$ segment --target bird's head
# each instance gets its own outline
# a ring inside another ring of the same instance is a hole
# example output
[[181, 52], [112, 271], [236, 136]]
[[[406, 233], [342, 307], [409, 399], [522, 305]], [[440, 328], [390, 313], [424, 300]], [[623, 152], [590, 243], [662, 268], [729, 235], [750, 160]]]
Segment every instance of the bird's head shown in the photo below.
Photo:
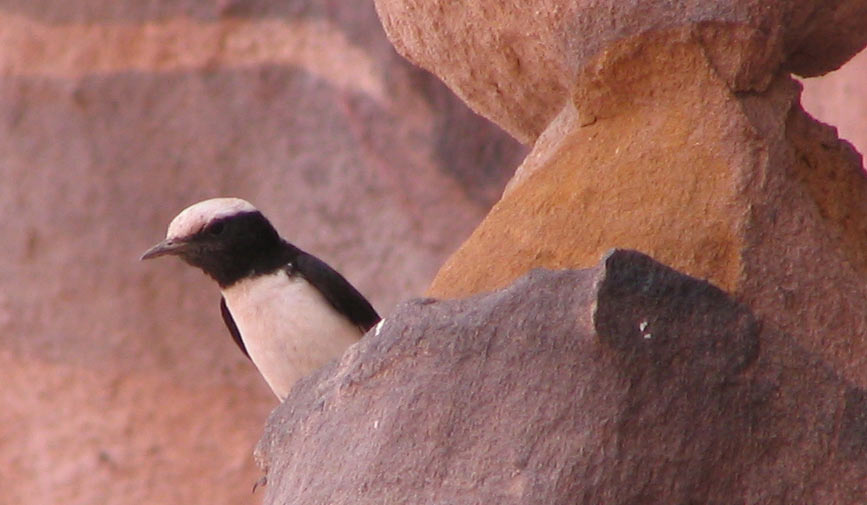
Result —
[[199, 268], [212, 277], [223, 287], [240, 278], [254, 273], [263, 260], [273, 257], [275, 250], [279, 249], [281, 240], [277, 232], [261, 212], [248, 202], [238, 198], [214, 198], [194, 204], [180, 212], [170, 223], [165, 239], [149, 249], [141, 256], [142, 260], [168, 255], [175, 255], [191, 265]]

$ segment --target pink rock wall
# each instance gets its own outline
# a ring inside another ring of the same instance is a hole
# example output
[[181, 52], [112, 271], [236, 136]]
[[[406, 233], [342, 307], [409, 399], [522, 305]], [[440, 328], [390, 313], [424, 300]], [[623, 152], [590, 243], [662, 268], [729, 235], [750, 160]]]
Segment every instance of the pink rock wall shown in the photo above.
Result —
[[148, 264], [137, 261], [144, 249], [163, 236], [171, 216], [191, 202], [218, 195], [237, 195], [263, 208], [287, 238], [338, 266], [386, 315], [397, 301], [421, 293], [443, 260], [483, 217], [525, 149], [460, 103], [441, 83], [397, 56], [382, 33], [372, 5], [335, 2], [105, 2], [75, 1], [4, 2], [0, 9], [0, 219], [4, 243], [0, 263], [0, 505], [75, 504], [257, 503], [250, 491], [259, 474], [250, 455], [275, 399], [248, 361], [237, 351], [219, 317], [217, 288], [200, 273], [175, 262]]
[[801, 99], [804, 109], [815, 118], [836, 128], [840, 137], [850, 142], [863, 155], [867, 154], [867, 89], [867, 51], [862, 51], [838, 70], [817, 78], [803, 79], [804, 90]]

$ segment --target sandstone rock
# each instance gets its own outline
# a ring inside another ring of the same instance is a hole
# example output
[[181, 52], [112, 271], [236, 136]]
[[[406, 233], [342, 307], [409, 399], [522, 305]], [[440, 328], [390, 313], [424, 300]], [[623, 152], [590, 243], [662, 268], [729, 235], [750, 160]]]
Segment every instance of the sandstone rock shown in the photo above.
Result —
[[777, 76], [763, 93], [735, 94], [693, 29], [678, 29], [614, 43], [577, 79], [573, 102], [538, 140], [506, 192], [472, 236], [446, 263], [428, 291], [434, 297], [458, 297], [502, 287], [533, 267], [572, 268], [592, 265], [600, 253], [613, 246], [643, 250], [688, 274], [713, 281], [825, 359], [850, 380], [867, 387], [867, 319], [867, 257], [862, 243], [867, 230], [867, 184], [859, 155], [830, 128], [811, 119], [798, 105], [799, 85], [786, 76]]
[[457, 301], [419, 300], [405, 304], [338, 361], [299, 384], [271, 417], [257, 452], [269, 471], [265, 504], [497, 503], [506, 504], [599, 503], [743, 503], [766, 504], [810, 503], [861, 504], [867, 490], [867, 400], [867, 393], [833, 374], [821, 360], [795, 345], [772, 325], [762, 325], [747, 309], [710, 284], [684, 276], [634, 251], [613, 251], [596, 268], [579, 271], [533, 271], [504, 290]]
[[446, 256], [483, 216], [523, 152], [517, 142], [467, 109], [439, 82], [397, 56], [383, 35], [372, 5], [363, 3], [158, 1], [140, 2], [42, 0], [4, 3], [0, 10], [0, 219], [4, 246], [0, 259], [0, 505], [87, 504], [253, 503], [261, 499], [249, 493], [259, 474], [250, 455], [275, 399], [249, 362], [238, 353], [221, 322], [216, 287], [203, 275], [176, 262], [150, 265], [137, 260], [144, 249], [162, 236], [172, 215], [191, 202], [226, 193], [247, 198], [263, 209], [287, 237], [331, 262], [369, 295], [384, 315], [400, 300], [420, 293]]
[[692, 27], [700, 34], [703, 49], [716, 63], [716, 71], [743, 91], [759, 89], [781, 70], [807, 76], [818, 75], [838, 68], [867, 44], [867, 4], [861, 0], [810, 1], [792, 2], [755, 0], [697, 1], [627, 1], [617, 0], [566, 2], [551, 0], [505, 3], [497, 1], [463, 2], [404, 0], [376, 0], [377, 9], [391, 41], [404, 56], [439, 76], [474, 109], [504, 127], [522, 142], [532, 143], [566, 104], [576, 80], [586, 65], [615, 41], [673, 28]]

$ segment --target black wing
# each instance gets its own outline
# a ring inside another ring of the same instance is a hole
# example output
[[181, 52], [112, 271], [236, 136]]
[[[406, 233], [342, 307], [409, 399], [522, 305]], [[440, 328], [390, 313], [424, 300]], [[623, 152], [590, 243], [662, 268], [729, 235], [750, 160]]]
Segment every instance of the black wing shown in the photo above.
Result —
[[221, 296], [220, 306], [222, 317], [232, 337], [235, 342], [245, 355], [249, 358], [249, 355], [242, 340], [240, 332], [226, 304], [225, 299]]
[[380, 318], [375, 310], [364, 296], [359, 292], [340, 274], [325, 263], [317, 258], [301, 251], [295, 260], [295, 264], [290, 267], [290, 274], [297, 273], [303, 276], [313, 287], [317, 289], [336, 310], [365, 332], [378, 323]]

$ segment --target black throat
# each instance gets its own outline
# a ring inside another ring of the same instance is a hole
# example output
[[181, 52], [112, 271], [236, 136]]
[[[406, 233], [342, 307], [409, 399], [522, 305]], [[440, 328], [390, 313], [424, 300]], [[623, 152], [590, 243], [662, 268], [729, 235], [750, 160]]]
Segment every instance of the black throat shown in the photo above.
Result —
[[277, 232], [270, 223], [259, 211], [233, 215], [211, 223], [190, 239], [190, 248], [180, 256], [188, 263], [201, 269], [218, 283], [221, 288], [226, 288], [244, 279], [272, 273], [296, 259], [300, 252], [298, 248], [280, 238]]

